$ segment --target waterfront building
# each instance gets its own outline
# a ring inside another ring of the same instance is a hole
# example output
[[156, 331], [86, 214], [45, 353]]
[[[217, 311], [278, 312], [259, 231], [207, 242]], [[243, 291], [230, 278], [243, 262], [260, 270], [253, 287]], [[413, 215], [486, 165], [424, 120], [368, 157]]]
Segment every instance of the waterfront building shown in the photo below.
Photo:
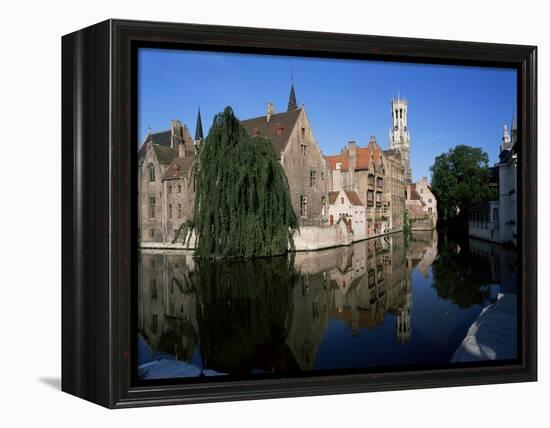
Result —
[[202, 139], [202, 127], [199, 111], [197, 119], [197, 131], [200, 131], [193, 140], [186, 125], [182, 125], [179, 120], [172, 120], [170, 129], [153, 133], [149, 132], [141, 146], [138, 152], [138, 193], [139, 197], [138, 212], [139, 242], [154, 243], [171, 243], [182, 223], [187, 222], [191, 218], [194, 201], [194, 182], [191, 172], [195, 160], [196, 146]]
[[[383, 151], [373, 136], [365, 147], [361, 147], [354, 141], [350, 141], [339, 155], [324, 156], [316, 140], [304, 106], [298, 106], [294, 86], [292, 83], [286, 112], [276, 113], [273, 103], [267, 103], [266, 115], [240, 121], [249, 135], [266, 138], [270, 141], [287, 177], [293, 209], [299, 221], [300, 231], [295, 237], [296, 250], [310, 250], [341, 245], [402, 229], [405, 209], [409, 209], [413, 216], [429, 218], [430, 225], [419, 228], [433, 228], [437, 219], [436, 201], [425, 178], [419, 183], [410, 184], [410, 137], [407, 125], [407, 101], [402, 99], [392, 100], [392, 125], [390, 149]], [[197, 150], [204, 138], [201, 116], [198, 110], [194, 140], [187, 127], [177, 120], [172, 120], [170, 129], [148, 134], [138, 152], [139, 208], [139, 238], [141, 243], [151, 247], [167, 246], [180, 241], [181, 226], [192, 218], [195, 200], [195, 173], [197, 167]], [[195, 245], [191, 239], [189, 246]]]
[[405, 194], [406, 198], [405, 204], [408, 212], [409, 220], [411, 221], [413, 230], [430, 230], [436, 228], [437, 218], [437, 201], [431, 190], [426, 177], [416, 183], [410, 183], [406, 184], [406, 190]]
[[356, 192], [352, 191], [332, 191], [328, 193], [329, 203], [328, 209], [329, 221], [330, 226], [341, 220], [345, 221], [352, 231], [354, 241], [366, 238], [366, 208]]
[[400, 153], [392, 149], [383, 152], [387, 162], [386, 177], [386, 200], [390, 202], [389, 206], [390, 216], [390, 231], [397, 231], [402, 230], [405, 207], [405, 168], [403, 165]]
[[267, 103], [267, 115], [240, 121], [249, 135], [263, 137], [270, 140], [287, 177], [290, 190], [290, 195], [295, 213], [301, 225], [322, 225], [327, 223], [328, 170], [327, 165], [320, 148], [315, 139], [304, 105], [298, 107], [294, 87], [292, 83], [287, 110], [277, 114], [272, 103]]
[[511, 243], [517, 246], [517, 144], [517, 130], [514, 119], [512, 120], [511, 135], [509, 134], [506, 126], [504, 126], [504, 133], [500, 150], [498, 167], [499, 187], [499, 219], [500, 239], [502, 242]]
[[517, 130], [514, 119], [512, 119], [511, 134], [505, 124], [500, 146], [499, 161], [491, 170], [492, 174], [491, 183], [497, 182], [492, 186], [497, 189], [498, 199], [475, 207], [469, 212], [469, 235], [473, 237], [500, 243], [508, 243], [517, 246], [517, 151], [518, 147]]
[[472, 237], [500, 243], [499, 207], [499, 201], [489, 201], [489, 202], [481, 204], [470, 210], [469, 215], [469, 235]]
[[358, 147], [355, 141], [350, 141], [340, 154], [326, 157], [331, 171], [333, 191], [355, 191], [366, 208], [366, 236], [368, 237], [388, 232], [390, 228], [390, 202], [387, 198], [386, 183], [386, 161], [382, 150], [376, 141], [375, 137], [371, 137], [369, 144], [365, 147]]

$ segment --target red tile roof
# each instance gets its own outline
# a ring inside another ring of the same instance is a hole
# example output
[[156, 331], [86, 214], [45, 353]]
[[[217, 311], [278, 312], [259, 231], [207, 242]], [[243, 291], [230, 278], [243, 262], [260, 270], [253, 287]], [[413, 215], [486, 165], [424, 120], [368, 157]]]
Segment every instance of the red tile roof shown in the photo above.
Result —
[[354, 191], [345, 191], [345, 193], [348, 198], [352, 204], [353, 205], [358, 206], [362, 206], [363, 204], [357, 193]]
[[[368, 170], [373, 159], [375, 165], [379, 165], [381, 161], [382, 151], [378, 144], [372, 143], [365, 147], [356, 147], [356, 162], [355, 171]], [[330, 170], [336, 170], [336, 164], [341, 162], [341, 171], [349, 171], [349, 152], [347, 148], [339, 155], [333, 155], [325, 157], [329, 164]]]
[[[355, 191], [344, 191], [345, 194], [348, 199], [352, 205], [357, 206], [362, 206], [364, 205], [358, 195]], [[332, 205], [335, 203], [338, 197], [341, 192], [339, 191], [333, 191], [329, 192], [329, 204]]]

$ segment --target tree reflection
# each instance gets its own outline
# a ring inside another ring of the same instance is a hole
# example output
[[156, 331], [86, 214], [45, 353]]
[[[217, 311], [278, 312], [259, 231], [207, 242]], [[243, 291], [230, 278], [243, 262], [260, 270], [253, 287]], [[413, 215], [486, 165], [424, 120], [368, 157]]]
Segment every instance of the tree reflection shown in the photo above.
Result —
[[460, 243], [452, 237], [442, 235], [439, 240], [438, 256], [432, 265], [433, 281], [432, 285], [435, 289], [439, 297], [451, 301], [462, 308], [467, 308], [473, 305], [482, 305], [490, 296], [489, 285], [491, 281], [488, 259], [473, 256], [469, 251], [467, 242]]
[[190, 277], [197, 295], [197, 315], [201, 356], [204, 366], [221, 372], [237, 374], [248, 373], [254, 369], [292, 371], [295, 363], [285, 343], [291, 321], [293, 304], [292, 299], [292, 289], [300, 277], [293, 266], [293, 260], [286, 257], [273, 257], [262, 259], [224, 261], [204, 260], [197, 260], [195, 272]]

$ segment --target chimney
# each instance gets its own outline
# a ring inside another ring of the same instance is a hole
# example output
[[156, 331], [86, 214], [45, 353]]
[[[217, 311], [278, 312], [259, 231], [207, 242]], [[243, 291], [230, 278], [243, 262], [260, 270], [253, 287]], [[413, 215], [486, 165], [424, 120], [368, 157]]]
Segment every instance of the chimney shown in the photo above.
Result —
[[181, 122], [178, 120], [171, 120], [171, 148], [173, 148], [177, 147], [177, 145], [182, 139], [182, 129]]
[[357, 155], [356, 148], [357, 150], [357, 145], [355, 141], [349, 141], [347, 145], [347, 148], [349, 160], [349, 164], [348, 166], [349, 172], [353, 173], [356, 167], [357, 163]]
[[271, 117], [275, 112], [274, 105], [271, 103], [273, 102], [268, 102], [267, 105], [267, 114], [266, 119], [269, 124], [269, 122]]
[[178, 155], [180, 158], [184, 158], [186, 156], [185, 151], [185, 145], [183, 141], [178, 144]]

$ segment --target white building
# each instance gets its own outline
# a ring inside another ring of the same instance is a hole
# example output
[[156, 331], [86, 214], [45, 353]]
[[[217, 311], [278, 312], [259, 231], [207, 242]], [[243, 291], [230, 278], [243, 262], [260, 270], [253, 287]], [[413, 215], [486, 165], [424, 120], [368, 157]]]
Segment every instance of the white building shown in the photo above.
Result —
[[337, 191], [329, 192], [329, 205], [328, 209], [329, 219], [329, 225], [332, 225], [336, 223], [341, 219], [345, 220], [348, 225], [351, 229], [353, 233], [353, 240], [355, 241], [367, 238], [366, 228], [366, 208], [355, 191]]
[[500, 235], [499, 228], [500, 230], [499, 217], [499, 201], [491, 201], [480, 205], [471, 210], [469, 214], [469, 235], [472, 237], [494, 242], [500, 242]]
[[517, 245], [517, 228], [516, 224], [517, 216], [517, 149], [517, 131], [513, 120], [512, 125], [512, 136], [504, 125], [504, 133], [500, 150], [500, 161], [498, 165], [499, 175], [499, 220], [500, 238], [501, 242], [510, 243]]
[[512, 119], [511, 136], [505, 124], [500, 150], [499, 161], [496, 166], [498, 170], [498, 200], [488, 202], [472, 209], [469, 214], [469, 235], [473, 237], [487, 240], [492, 242], [517, 244], [517, 228], [516, 224], [517, 216], [517, 129]]

